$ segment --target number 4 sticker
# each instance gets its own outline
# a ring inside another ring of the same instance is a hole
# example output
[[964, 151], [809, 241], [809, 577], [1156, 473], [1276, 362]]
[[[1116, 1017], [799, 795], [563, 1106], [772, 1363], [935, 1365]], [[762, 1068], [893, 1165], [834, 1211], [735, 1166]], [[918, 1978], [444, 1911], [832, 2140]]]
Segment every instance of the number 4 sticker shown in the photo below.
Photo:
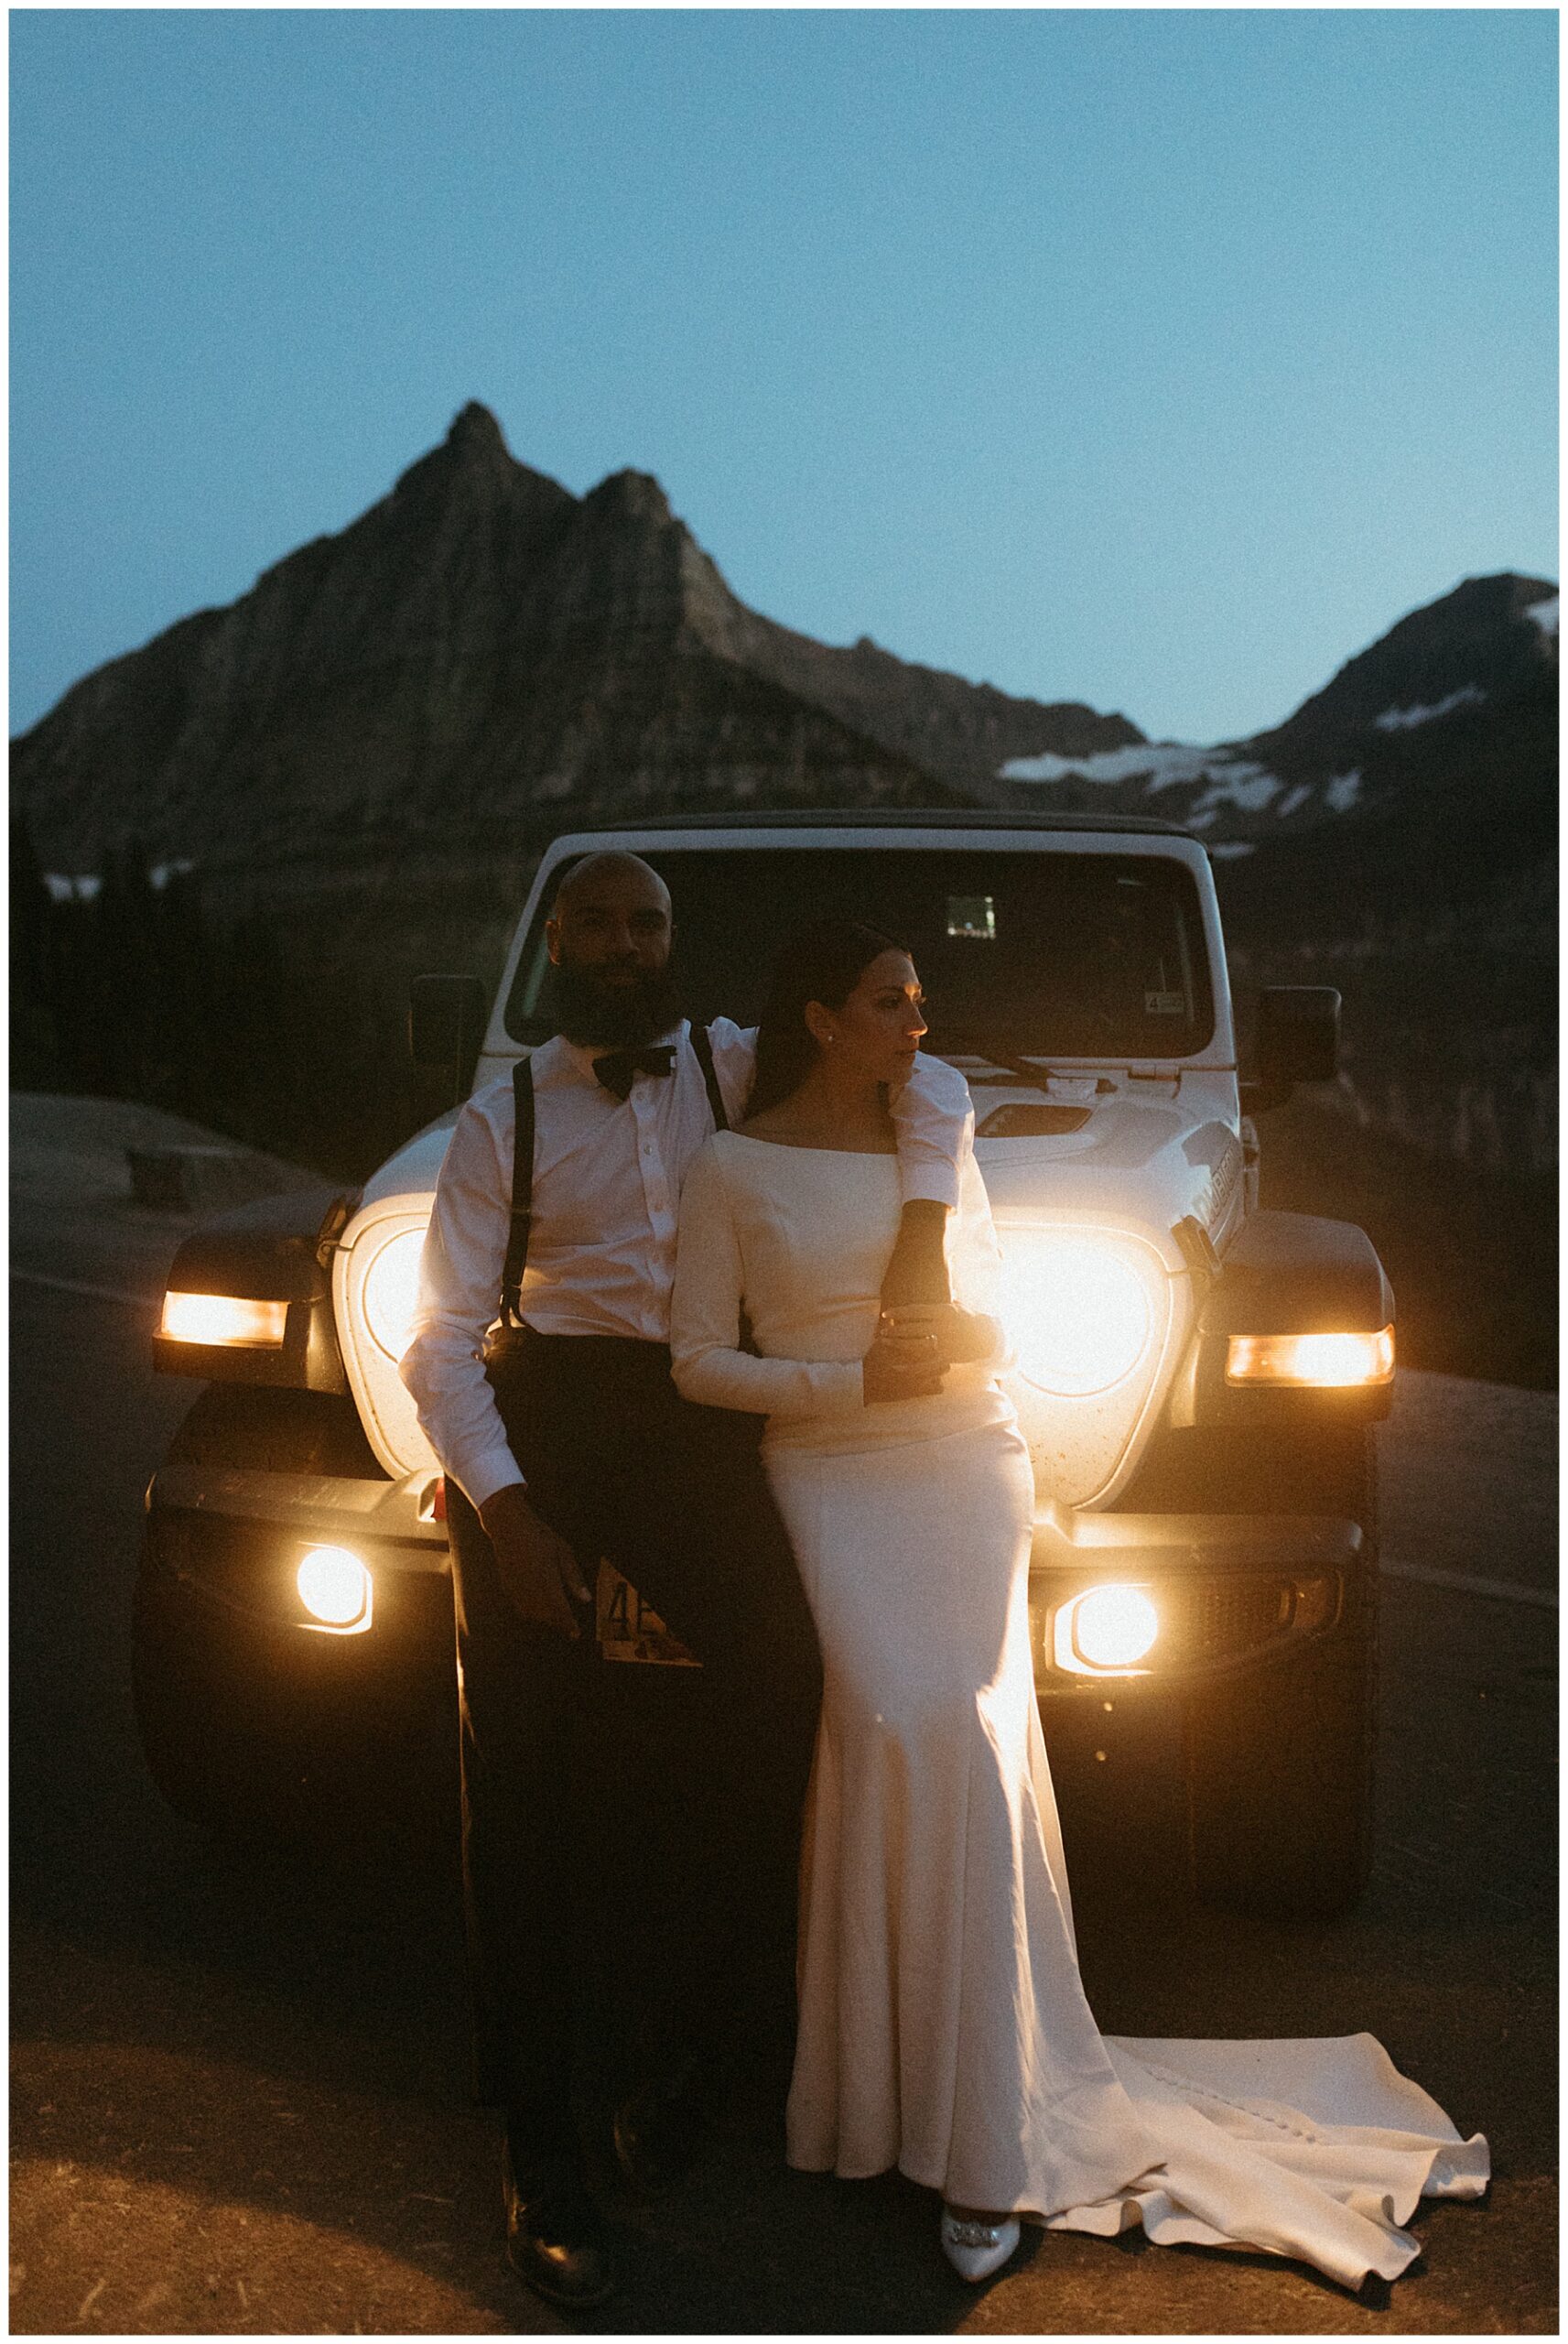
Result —
[[596, 1590], [596, 1634], [605, 1660], [671, 1666], [700, 1667], [700, 1664], [618, 1569], [600, 1558]]

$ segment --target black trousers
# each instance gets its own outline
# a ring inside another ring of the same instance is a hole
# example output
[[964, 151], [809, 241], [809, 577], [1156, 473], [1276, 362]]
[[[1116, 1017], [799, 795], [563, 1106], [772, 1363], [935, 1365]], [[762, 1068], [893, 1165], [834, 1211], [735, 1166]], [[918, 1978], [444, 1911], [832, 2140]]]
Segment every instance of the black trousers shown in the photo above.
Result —
[[524, 1622], [506, 1601], [479, 1516], [449, 1481], [449, 1527], [454, 1568], [461, 1731], [464, 1875], [478, 2097], [510, 2110], [513, 2125], [541, 2155], [570, 2147], [574, 2080], [580, 2082], [599, 2008], [589, 1997], [620, 1961], [663, 1981], [646, 2035], [665, 2060], [712, 2047], [737, 2013], [749, 1964], [767, 1941], [792, 1943], [799, 1828], [820, 1700], [820, 1662], [811, 1617], [758, 1454], [759, 1419], [686, 1403], [673, 1386], [664, 1347], [628, 1340], [529, 1335], [496, 1394], [535, 1510], [574, 1546], [590, 1589], [600, 1557], [614, 1564], [701, 1663], [700, 1672], [606, 1661], [586, 1609], [579, 1641]]

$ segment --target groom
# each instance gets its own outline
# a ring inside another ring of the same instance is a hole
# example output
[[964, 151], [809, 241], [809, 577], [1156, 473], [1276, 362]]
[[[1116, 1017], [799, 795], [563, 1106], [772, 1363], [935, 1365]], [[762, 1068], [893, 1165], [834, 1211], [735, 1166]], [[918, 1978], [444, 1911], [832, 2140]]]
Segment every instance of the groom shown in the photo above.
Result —
[[[560, 1032], [534, 1054], [524, 1077], [478, 1091], [460, 1112], [443, 1164], [424, 1253], [413, 1338], [399, 1370], [447, 1477], [460, 1698], [464, 1869], [479, 2096], [504, 2111], [507, 2249], [518, 2274], [549, 2301], [578, 2311], [604, 2301], [616, 2281], [611, 2241], [588, 2191], [571, 2100], [586, 2042], [580, 1987], [590, 1948], [626, 1933], [602, 1857], [610, 1784], [626, 1758], [594, 1629], [593, 1579], [600, 1557], [615, 1564], [703, 1666], [701, 1779], [710, 1790], [705, 1816], [683, 1816], [730, 1910], [683, 1952], [711, 2037], [731, 2022], [745, 1926], [758, 1903], [785, 1908], [819, 1700], [821, 1670], [810, 1616], [758, 1456], [756, 1421], [682, 1401], [669, 1378], [668, 1323], [680, 1182], [714, 1124], [744, 1117], [753, 1040], [726, 1020], [696, 1033], [682, 1018], [671, 969], [671, 898], [657, 873], [633, 854], [600, 852], [572, 864], [558, 887], [546, 931]], [[941, 1235], [969, 1123], [968, 1088], [950, 1068], [922, 1057], [894, 1109], [906, 1208], [886, 1296], [941, 1279]], [[665, 2178], [705, 2067], [694, 2045], [685, 2089], [644, 2090], [620, 2111], [613, 2143], [626, 2178], [645, 2189]], [[514, 1227], [514, 1137], [519, 1100], [533, 1114], [532, 1185], [514, 1350], [498, 1397], [483, 1364]], [[638, 1795], [655, 1817], [664, 1785], [653, 1780]]]

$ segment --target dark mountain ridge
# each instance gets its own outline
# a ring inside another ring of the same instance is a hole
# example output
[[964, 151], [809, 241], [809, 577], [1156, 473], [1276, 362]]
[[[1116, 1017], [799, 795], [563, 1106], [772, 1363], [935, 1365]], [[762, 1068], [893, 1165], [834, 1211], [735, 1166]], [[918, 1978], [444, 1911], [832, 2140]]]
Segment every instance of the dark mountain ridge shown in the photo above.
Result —
[[1542, 728], [1554, 732], [1557, 682], [1557, 588], [1550, 581], [1506, 573], [1467, 580], [1437, 601], [1408, 615], [1274, 728], [1210, 747], [1161, 741], [1096, 757], [1018, 759], [1004, 765], [997, 778], [1012, 801], [1163, 813], [1237, 853], [1323, 828], [1331, 832], [1414, 784], [1423, 789], [1486, 763], [1514, 773], [1526, 796], [1539, 795], [1549, 772], [1539, 754]]
[[192, 859], [209, 872], [346, 866], [364, 858], [514, 849], [578, 816], [754, 805], [1005, 804], [1161, 813], [1236, 852], [1362, 816], [1390, 798], [1486, 767], [1502, 789], [1539, 796], [1541, 733], [1554, 721], [1555, 635], [1541, 620], [1555, 591], [1548, 581], [1476, 578], [1401, 621], [1277, 727], [1215, 748], [1149, 741], [1125, 718], [1074, 702], [1041, 703], [900, 659], [868, 640], [830, 647], [752, 612], [737, 599], [648, 474], [622, 471], [580, 499], [513, 457], [490, 411], [471, 402], [384, 498], [341, 532], [310, 541], [268, 570], [231, 606], [200, 612], [85, 678], [13, 746], [14, 794], [46, 864], [90, 870], [105, 849], [137, 837], [156, 861]]
[[13, 746], [14, 791], [46, 864], [78, 872], [134, 834], [157, 860], [189, 857], [209, 870], [441, 842], [458, 827], [475, 850], [556, 828], [569, 815], [752, 804], [967, 803], [960, 773], [1022, 745], [1084, 754], [1139, 738], [1133, 727], [1076, 705], [1046, 708], [899, 662], [868, 646], [836, 652], [762, 619], [737, 602], [648, 475], [620, 472], [580, 499], [513, 459], [489, 411], [471, 403], [388, 494], [342, 532], [311, 541], [270, 569], [232, 606], [200, 613], [86, 678]]

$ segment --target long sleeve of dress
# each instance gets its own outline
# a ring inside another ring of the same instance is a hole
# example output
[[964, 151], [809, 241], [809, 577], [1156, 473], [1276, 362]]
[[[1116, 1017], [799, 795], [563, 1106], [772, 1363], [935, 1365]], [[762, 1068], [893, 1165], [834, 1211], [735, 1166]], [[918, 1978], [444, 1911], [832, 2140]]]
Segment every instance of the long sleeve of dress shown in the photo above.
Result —
[[961, 1073], [940, 1058], [918, 1052], [910, 1076], [890, 1102], [897, 1142], [903, 1202], [930, 1199], [956, 1209], [959, 1204], [962, 1168], [966, 1159], [972, 1161], [974, 1113], [968, 1084]]
[[966, 1311], [989, 1318], [994, 1333], [990, 1349], [972, 1364], [993, 1375], [1003, 1372], [1013, 1363], [1011, 1349], [1000, 1312], [1002, 1268], [1000, 1249], [983, 1178], [971, 1146], [965, 1150], [958, 1170], [958, 1209], [950, 1221], [947, 1235], [948, 1269], [953, 1301]]
[[753, 1356], [739, 1348], [744, 1276], [732, 1206], [719, 1151], [711, 1142], [697, 1156], [687, 1177], [681, 1199], [678, 1253], [671, 1311], [672, 1373], [684, 1396], [700, 1404], [787, 1418], [856, 1414], [865, 1407], [860, 1362], [813, 1362]]

